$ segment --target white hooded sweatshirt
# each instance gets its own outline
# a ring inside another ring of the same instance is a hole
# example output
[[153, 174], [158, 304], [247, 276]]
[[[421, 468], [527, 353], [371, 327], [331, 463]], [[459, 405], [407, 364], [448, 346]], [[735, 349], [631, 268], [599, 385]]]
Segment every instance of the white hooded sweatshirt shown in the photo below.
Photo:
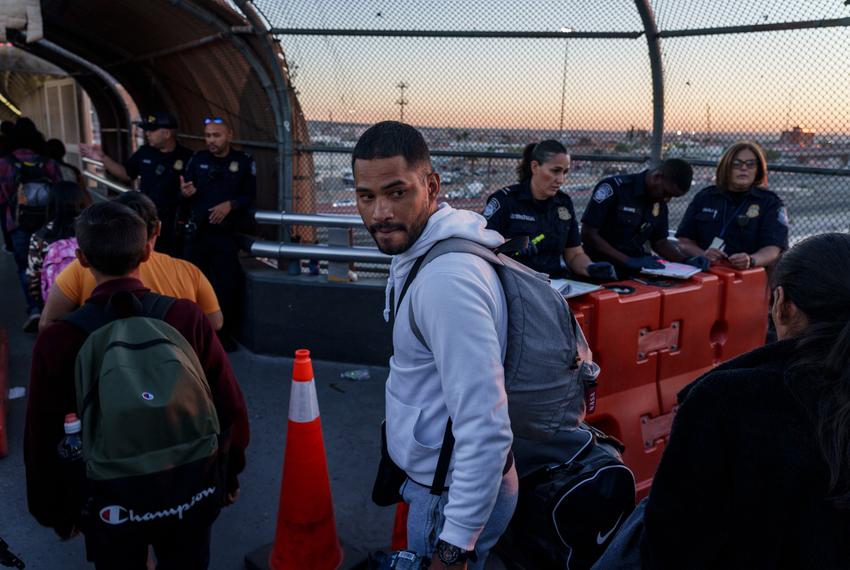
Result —
[[[440, 539], [467, 550], [472, 550], [495, 504], [512, 440], [504, 383], [503, 363], [506, 343], [507, 311], [503, 289], [495, 271], [489, 263], [469, 253], [449, 253], [439, 257], [422, 269], [411, 285], [397, 310], [393, 333], [393, 355], [386, 387], [386, 411], [388, 450], [392, 459], [414, 481], [429, 487], [432, 483], [447, 421], [451, 416], [455, 443], [448, 479], [449, 491]], [[390, 302], [390, 290], [394, 287], [397, 297], [414, 262], [438, 241], [452, 237], [466, 238], [492, 248], [505, 242], [501, 235], [486, 228], [486, 219], [474, 212], [454, 209], [443, 203], [430, 218], [422, 234], [409, 250], [393, 258], [387, 288], [387, 310]], [[409, 328], [409, 306], [412, 302], [417, 325], [431, 350], [422, 345]]]

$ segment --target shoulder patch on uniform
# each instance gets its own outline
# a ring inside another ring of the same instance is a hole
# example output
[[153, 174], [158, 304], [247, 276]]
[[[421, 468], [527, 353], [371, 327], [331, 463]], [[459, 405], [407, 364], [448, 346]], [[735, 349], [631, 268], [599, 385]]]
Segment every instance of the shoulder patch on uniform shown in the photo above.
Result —
[[593, 200], [597, 202], [597, 203], [601, 203], [609, 198], [613, 195], [613, 190], [610, 184], [604, 183], [597, 187], [593, 195]]
[[487, 219], [489, 219], [500, 209], [501, 205], [499, 201], [495, 198], [491, 198], [487, 204], [484, 210], [482, 215]]
[[781, 225], [788, 227], [789, 223], [787, 208], [783, 206], [778, 209], [778, 220]]

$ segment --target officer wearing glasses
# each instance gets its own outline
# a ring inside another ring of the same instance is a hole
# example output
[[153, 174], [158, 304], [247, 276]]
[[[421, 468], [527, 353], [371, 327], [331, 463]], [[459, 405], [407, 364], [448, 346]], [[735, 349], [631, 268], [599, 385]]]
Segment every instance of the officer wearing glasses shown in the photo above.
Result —
[[713, 263], [725, 261], [737, 269], [772, 265], [788, 246], [788, 216], [782, 201], [775, 193], [767, 189], [767, 170], [764, 154], [759, 145], [753, 142], [737, 142], [725, 152], [718, 164], [715, 184], [700, 191], [691, 202], [679, 226], [676, 234], [684, 251], [691, 255], [704, 255]]
[[242, 271], [238, 259], [236, 232], [239, 226], [250, 221], [248, 213], [256, 197], [256, 167], [253, 158], [246, 153], [232, 148], [233, 130], [222, 117], [204, 117], [204, 136], [207, 149], [196, 153], [181, 180], [181, 190], [188, 217], [182, 227], [185, 258], [198, 266], [209, 279], [219, 300], [224, 317], [224, 324], [219, 335], [225, 349], [231, 351], [237, 348], [231, 334], [235, 329], [235, 322], [238, 311], [238, 295], [242, 277]]
[[668, 211], [667, 204], [672, 198], [683, 196], [690, 189], [693, 171], [688, 163], [680, 159], [667, 159], [655, 168], [632, 174], [620, 175], [604, 179], [597, 184], [582, 217], [582, 239], [585, 251], [594, 260], [611, 262], [620, 277], [639, 272], [643, 268], [658, 269], [664, 266], [649, 250], [648, 245], [659, 256], [670, 261], [687, 263], [706, 270], [709, 261], [699, 255], [688, 255], [681, 251], [675, 242], [668, 239]]
[[125, 184], [130, 184], [134, 180], [139, 179], [138, 189], [152, 200], [156, 206], [162, 224], [160, 236], [156, 244], [157, 251], [178, 257], [180, 250], [176, 236], [177, 211], [180, 201], [180, 178], [194, 153], [177, 142], [177, 122], [174, 116], [166, 112], [155, 112], [144, 117], [139, 124], [145, 134], [146, 144], [141, 147], [122, 164], [112, 159], [104, 153], [99, 145], [80, 144], [81, 155], [102, 162], [107, 172]]

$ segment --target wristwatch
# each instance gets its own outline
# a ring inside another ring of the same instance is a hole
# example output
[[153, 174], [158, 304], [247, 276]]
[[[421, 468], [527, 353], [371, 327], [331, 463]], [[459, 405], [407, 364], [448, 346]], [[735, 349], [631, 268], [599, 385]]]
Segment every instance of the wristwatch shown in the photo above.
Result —
[[471, 554], [471, 551], [467, 551], [441, 540], [439, 540], [436, 546], [436, 551], [440, 559], [441, 563], [447, 567], [462, 564], [468, 560]]
[[755, 267], [755, 261], [751, 254], [750, 256], [748, 253], [748, 264], [747, 269], [749, 269]]

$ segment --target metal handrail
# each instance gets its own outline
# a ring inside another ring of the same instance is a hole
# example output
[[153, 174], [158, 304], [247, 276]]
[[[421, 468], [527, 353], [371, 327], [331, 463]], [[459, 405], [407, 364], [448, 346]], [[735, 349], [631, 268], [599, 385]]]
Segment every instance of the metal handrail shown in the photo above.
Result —
[[81, 157], [82, 162], [88, 164], [90, 164], [99, 168], [105, 168], [105, 166], [103, 162], [102, 161], [98, 161], [87, 157]]
[[260, 224], [298, 225], [343, 228], [363, 228], [363, 220], [358, 216], [351, 216], [324, 214], [309, 214], [280, 212], [276, 211], [257, 210], [253, 213], [255, 221]]
[[391, 263], [391, 256], [382, 253], [375, 248], [362, 247], [358, 246], [346, 247], [318, 245], [299, 245], [269, 241], [255, 240], [251, 243], [250, 251], [253, 256], [258, 257], [309, 259], [343, 262], [349, 262], [354, 261], [385, 264]]
[[111, 181], [106, 178], [93, 173], [88, 171], [82, 171], [83, 176], [95, 181], [109, 188], [123, 193], [125, 192], [132, 191], [132, 189], [128, 187], [122, 185]]

